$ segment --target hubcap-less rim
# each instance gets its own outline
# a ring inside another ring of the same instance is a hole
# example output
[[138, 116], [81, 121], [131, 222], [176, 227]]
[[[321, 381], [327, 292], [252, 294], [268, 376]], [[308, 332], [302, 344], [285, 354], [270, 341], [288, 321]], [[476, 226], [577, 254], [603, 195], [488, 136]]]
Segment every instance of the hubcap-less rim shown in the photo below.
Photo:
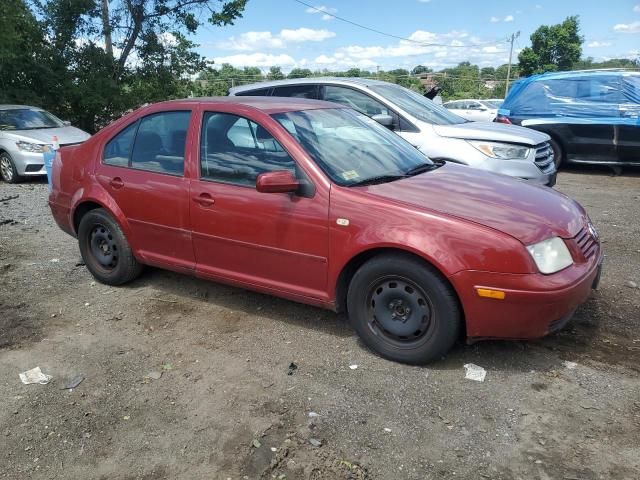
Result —
[[428, 337], [433, 327], [433, 308], [430, 300], [424, 290], [408, 279], [396, 276], [389, 276], [372, 283], [367, 300], [368, 304], [368, 326], [376, 334], [395, 344], [407, 345], [422, 341]]
[[117, 245], [110, 230], [106, 227], [102, 225], [97, 225], [90, 231], [89, 241], [91, 254], [101, 267], [107, 270], [113, 270], [118, 265], [119, 254]]
[[9, 158], [3, 155], [0, 159], [0, 172], [3, 178], [7, 181], [11, 181], [13, 178], [13, 170]]

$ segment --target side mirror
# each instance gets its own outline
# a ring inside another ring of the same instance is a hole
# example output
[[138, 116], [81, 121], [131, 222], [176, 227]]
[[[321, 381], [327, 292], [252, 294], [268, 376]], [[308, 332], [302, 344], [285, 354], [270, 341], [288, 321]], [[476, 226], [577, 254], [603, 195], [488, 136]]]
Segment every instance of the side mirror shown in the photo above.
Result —
[[484, 112], [488, 110], [486, 107], [479, 107], [478, 110]]
[[256, 182], [256, 191], [263, 193], [292, 193], [297, 191], [301, 187], [299, 182], [288, 170], [277, 170], [279, 171], [266, 172], [258, 175]]
[[393, 118], [391, 115], [385, 114], [377, 114], [370, 117], [374, 120], [384, 126], [391, 129], [393, 128]]
[[71, 126], [71, 122], [67, 120], [66, 120], [62, 122], [64, 126]]

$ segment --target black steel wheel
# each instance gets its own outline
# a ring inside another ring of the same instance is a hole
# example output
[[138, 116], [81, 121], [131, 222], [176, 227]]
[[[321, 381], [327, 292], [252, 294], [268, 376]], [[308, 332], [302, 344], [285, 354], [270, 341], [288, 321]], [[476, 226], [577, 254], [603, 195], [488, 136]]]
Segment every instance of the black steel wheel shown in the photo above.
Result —
[[405, 254], [397, 253], [376, 256], [360, 267], [351, 280], [347, 296], [347, 308], [350, 321], [365, 344], [383, 357], [406, 363], [422, 364], [439, 359], [445, 355], [458, 338], [462, 322], [462, 316], [457, 297], [450, 285], [438, 271], [421, 260]]
[[554, 162], [558, 171], [564, 160], [564, 154], [563, 150], [561, 146], [555, 139], [551, 138], [550, 143], [554, 156]]
[[82, 218], [78, 230], [78, 237], [81, 254], [88, 269], [96, 279], [103, 283], [111, 285], [120, 285], [136, 278], [141, 272], [142, 266], [136, 259], [119, 224], [102, 208], [88, 211]]

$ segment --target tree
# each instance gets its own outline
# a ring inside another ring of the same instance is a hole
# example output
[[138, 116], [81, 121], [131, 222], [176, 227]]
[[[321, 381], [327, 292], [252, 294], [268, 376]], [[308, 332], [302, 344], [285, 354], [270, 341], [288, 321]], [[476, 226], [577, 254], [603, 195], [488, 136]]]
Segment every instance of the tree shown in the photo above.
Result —
[[414, 67], [411, 72], [414, 75], [424, 74], [427, 73], [431, 73], [432, 71], [431, 69], [427, 67], [422, 65], [417, 65], [419, 66]]
[[287, 77], [288, 78], [292, 79], [297, 78], [304, 78], [313, 77], [313, 72], [309, 69], [295, 68], [290, 71], [290, 72]]
[[286, 78], [281, 69], [281, 67], [277, 66], [271, 66], [269, 72], [266, 77], [270, 80], [280, 80]]
[[531, 46], [523, 49], [519, 55], [520, 71], [524, 75], [558, 70], [562, 71], [571, 69], [575, 63], [579, 61], [582, 51], [582, 44], [584, 39], [580, 34], [579, 18], [575, 16], [569, 16], [562, 23], [550, 26], [544, 25], [540, 27], [530, 36]]

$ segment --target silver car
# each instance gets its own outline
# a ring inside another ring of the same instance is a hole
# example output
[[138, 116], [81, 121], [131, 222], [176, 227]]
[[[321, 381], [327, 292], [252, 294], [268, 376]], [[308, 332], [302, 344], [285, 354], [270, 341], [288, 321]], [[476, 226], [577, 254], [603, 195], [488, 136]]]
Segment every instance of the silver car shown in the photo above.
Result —
[[36, 107], [17, 105], [0, 105], [0, 175], [5, 182], [14, 183], [27, 176], [33, 176], [46, 175], [43, 157], [44, 148], [48, 145], [52, 145], [56, 136], [60, 146], [78, 144], [90, 138], [89, 134], [64, 122], [48, 112]]
[[242, 96], [256, 95], [265, 96], [294, 97], [318, 99], [343, 104], [361, 112], [393, 130], [431, 158], [444, 160], [528, 180], [534, 183], [551, 186], [555, 185], [556, 171], [549, 136], [527, 128], [488, 122], [469, 122], [417, 93], [398, 85], [380, 81], [360, 78], [328, 78], [322, 77], [273, 81], [241, 86], [230, 89], [229, 95]]

